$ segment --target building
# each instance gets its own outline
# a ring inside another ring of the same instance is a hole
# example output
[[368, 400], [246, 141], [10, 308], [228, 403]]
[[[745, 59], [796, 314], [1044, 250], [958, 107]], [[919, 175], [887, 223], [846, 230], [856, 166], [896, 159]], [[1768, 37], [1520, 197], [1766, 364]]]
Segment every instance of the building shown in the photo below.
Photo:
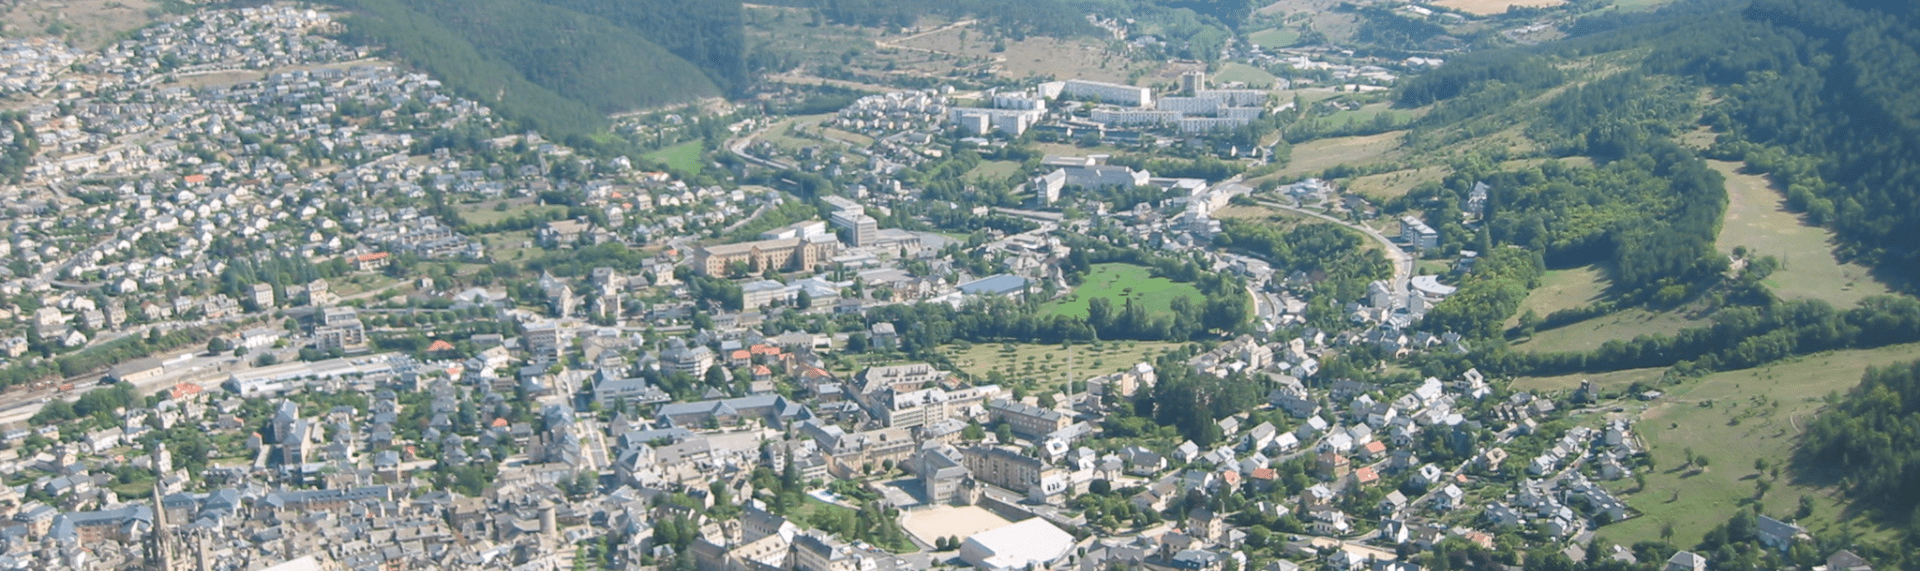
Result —
[[724, 276], [730, 273], [729, 268], [738, 264], [750, 273], [758, 273], [767, 269], [805, 271], [811, 271], [831, 258], [838, 248], [838, 241], [830, 236], [813, 236], [813, 237], [770, 240], [696, 247], [693, 254], [695, 269], [708, 276]]
[[963, 542], [960, 552], [961, 560], [985, 571], [1009, 571], [1051, 568], [1069, 555], [1075, 544], [1073, 536], [1038, 517], [972, 535]]
[[1758, 539], [1765, 545], [1771, 548], [1784, 551], [1791, 547], [1793, 542], [1812, 538], [1804, 528], [1795, 524], [1781, 521], [1765, 515], [1760, 515], [1757, 523]]
[[1401, 217], [1401, 239], [1418, 250], [1437, 248], [1439, 236], [1436, 231], [1418, 218], [1411, 215]]
[[1009, 400], [999, 399], [991, 402], [988, 407], [992, 420], [996, 422], [1004, 421], [1011, 425], [1013, 432], [1031, 439], [1038, 439], [1066, 427], [1072, 420], [1058, 411], [1025, 404]]
[[1113, 104], [1134, 107], [1150, 107], [1153, 101], [1152, 92], [1150, 88], [1076, 79], [1066, 81], [1061, 89], [1061, 96], [1079, 99], [1090, 99]]
[[879, 235], [878, 221], [859, 210], [837, 210], [830, 215], [829, 220], [835, 227], [847, 229], [851, 241], [851, 245], [855, 247], [869, 247], [874, 246]]
[[335, 350], [351, 351], [367, 348], [368, 344], [364, 326], [353, 308], [329, 307], [321, 309], [315, 317], [313, 332], [315, 348], [322, 350]]
[[1183, 73], [1181, 79], [1181, 91], [1190, 95], [1195, 94], [1205, 89], [1207, 85], [1207, 79], [1205, 71], [1195, 71]]
[[983, 135], [998, 131], [1013, 137], [1018, 137], [1035, 124], [1044, 116], [1044, 111], [1038, 110], [966, 108], [955, 108], [949, 111], [949, 119], [958, 125], [966, 133], [972, 135]]
[[1009, 274], [1000, 274], [961, 284], [957, 288], [961, 293], [969, 295], [990, 295], [1003, 296], [1025, 291], [1029, 283], [1027, 278]]
[[117, 382], [136, 383], [157, 378], [164, 373], [164, 365], [158, 358], [143, 358], [126, 362], [111, 368], [107, 376]]
[[959, 450], [947, 445], [936, 442], [927, 442], [913, 459], [912, 470], [922, 485], [927, 501], [932, 504], [956, 504], [966, 502], [966, 484], [971, 475]]
[[741, 285], [743, 308], [749, 310], [758, 310], [777, 303], [792, 305], [797, 299], [800, 288], [772, 280], [758, 280]]
[[738, 398], [694, 402], [663, 404], [655, 411], [655, 417], [670, 427], [690, 428], [701, 428], [709, 426], [735, 426], [747, 421], [757, 420], [770, 427], [780, 428], [813, 418], [813, 414], [803, 405], [778, 395], [756, 395]]
[[1047, 465], [1044, 461], [1021, 453], [1007, 447], [976, 446], [963, 449], [962, 453], [965, 464], [976, 480], [1027, 495], [1030, 500], [1044, 501], [1067, 492], [1068, 481], [1064, 470]]
[[275, 306], [275, 296], [273, 287], [269, 284], [263, 283], [256, 283], [251, 286], [250, 296], [257, 308], [269, 308]]
[[540, 323], [527, 325], [523, 336], [523, 340], [529, 352], [537, 358], [557, 359], [563, 348], [558, 327], [552, 323]]
[[712, 350], [700, 345], [689, 346], [683, 338], [670, 339], [668, 349], [662, 351], [659, 358], [662, 370], [671, 373], [680, 373], [692, 376], [703, 375], [714, 363], [714, 354]]
[[604, 408], [610, 407], [619, 402], [635, 402], [645, 404], [663, 403], [671, 400], [672, 396], [643, 378], [632, 378], [626, 379], [614, 378], [604, 374], [593, 383], [594, 400]]
[[1149, 171], [1136, 171], [1128, 167], [1114, 165], [1092, 164], [1089, 160], [1089, 164], [1063, 166], [1045, 175], [1035, 177], [1029, 181], [1029, 188], [1047, 204], [1058, 201], [1062, 189], [1069, 187], [1084, 189], [1100, 189], [1116, 187], [1128, 187], [1149, 186], [1152, 175]]
[[582, 236], [591, 229], [591, 224], [583, 220], [558, 220], [545, 223], [536, 230], [536, 238], [543, 247], [554, 247], [573, 244]]
[[1687, 551], [1679, 551], [1669, 558], [1663, 571], [1705, 571], [1707, 564], [1707, 559], [1703, 556]]

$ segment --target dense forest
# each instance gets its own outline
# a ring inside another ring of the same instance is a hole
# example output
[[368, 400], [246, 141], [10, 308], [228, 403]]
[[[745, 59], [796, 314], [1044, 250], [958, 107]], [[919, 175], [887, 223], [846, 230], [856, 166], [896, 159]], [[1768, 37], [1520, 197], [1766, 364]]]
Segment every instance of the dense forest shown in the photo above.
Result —
[[1645, 50], [1638, 64], [1617, 74], [1565, 91], [1533, 118], [1527, 133], [1555, 154], [1611, 159], [1639, 154], [1633, 143], [1672, 138], [1669, 129], [1694, 113], [1690, 106], [1703, 86], [1720, 102], [1705, 111], [1703, 121], [1722, 134], [1709, 155], [1746, 162], [1749, 168], [1772, 175], [1787, 191], [1790, 205], [1844, 237], [1839, 255], [1868, 262], [1902, 283], [1920, 279], [1920, 251], [1903, 230], [1920, 221], [1920, 37], [1914, 3], [1882, 0], [1754, 0], [1750, 2], [1680, 1], [1651, 17], [1605, 15], [1583, 19], [1568, 28], [1576, 38], [1539, 46], [1475, 53], [1450, 60], [1447, 66], [1409, 80], [1396, 92], [1397, 103], [1406, 107], [1434, 105], [1408, 138], [1417, 145], [1436, 146], [1504, 129], [1520, 122], [1499, 112], [1570, 81], [1554, 62], [1596, 54]]
[[[740, 87], [747, 81], [738, 2], [689, 3], [643, 0], [617, 4], [584, 0], [469, 0], [332, 0], [354, 12], [346, 21], [350, 41], [386, 47], [392, 54], [439, 77], [464, 96], [484, 102], [511, 119], [556, 136], [603, 130], [609, 113], [687, 101], [723, 93], [722, 87]], [[685, 58], [650, 40], [648, 33], [665, 38], [695, 59]]]
[[1874, 498], [1863, 505], [1893, 517], [1908, 516], [1916, 542], [1920, 542], [1920, 484], [1920, 361], [1908, 364], [1868, 370], [1860, 384], [1808, 425], [1797, 459], [1809, 473], [1844, 477], [1849, 493], [1857, 498]]
[[1695, 27], [1648, 58], [1649, 68], [1705, 80], [1727, 101], [1709, 120], [1732, 136], [1724, 139], [1748, 143], [1731, 149], [1748, 156], [1771, 146], [1819, 160], [1801, 164], [1807, 168], [1774, 170], [1773, 174], [1789, 186], [1796, 205], [1827, 221], [1848, 240], [1841, 255], [1859, 257], [1910, 281], [1920, 277], [1920, 250], [1905, 230], [1920, 220], [1920, 38], [1914, 3], [1895, 0], [1756, 0], [1742, 12], [1723, 12], [1705, 25]]

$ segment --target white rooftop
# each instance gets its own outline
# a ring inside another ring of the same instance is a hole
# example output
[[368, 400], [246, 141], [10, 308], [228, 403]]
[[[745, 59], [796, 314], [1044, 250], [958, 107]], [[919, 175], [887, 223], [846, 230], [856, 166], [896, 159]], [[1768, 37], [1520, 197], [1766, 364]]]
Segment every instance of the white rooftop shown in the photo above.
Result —
[[964, 541], [961, 551], [961, 559], [979, 568], [992, 571], [1044, 568], [1073, 549], [1075, 538], [1040, 518], [1036, 517], [973, 535]]

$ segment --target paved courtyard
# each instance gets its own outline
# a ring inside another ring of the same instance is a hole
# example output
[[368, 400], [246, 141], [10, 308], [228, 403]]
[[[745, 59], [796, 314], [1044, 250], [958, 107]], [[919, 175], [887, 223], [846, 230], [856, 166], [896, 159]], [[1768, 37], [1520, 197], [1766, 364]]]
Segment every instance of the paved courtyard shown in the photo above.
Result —
[[1013, 523], [977, 506], [934, 506], [909, 511], [902, 522], [906, 531], [925, 544], [932, 545], [938, 537], [954, 537], [963, 539], [975, 534]]

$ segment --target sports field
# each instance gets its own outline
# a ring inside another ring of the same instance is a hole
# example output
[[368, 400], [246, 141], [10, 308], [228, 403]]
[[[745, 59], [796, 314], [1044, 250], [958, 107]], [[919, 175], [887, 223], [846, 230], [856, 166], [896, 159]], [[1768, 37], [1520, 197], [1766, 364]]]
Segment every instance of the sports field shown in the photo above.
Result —
[[646, 158], [663, 162], [672, 170], [687, 173], [698, 173], [701, 169], [701, 142], [696, 141], [687, 142], [653, 151], [646, 154]]
[[948, 537], [964, 539], [975, 534], [998, 528], [1012, 523], [978, 506], [936, 506], [909, 511], [903, 519], [903, 528], [922, 543], [930, 545], [934, 544], [937, 538]]
[[1198, 308], [1203, 301], [1201, 293], [1192, 284], [1178, 283], [1166, 278], [1152, 276], [1148, 267], [1120, 263], [1094, 264], [1082, 283], [1066, 297], [1043, 305], [1042, 312], [1050, 315], [1087, 316], [1089, 301], [1102, 296], [1111, 300], [1116, 313], [1130, 300], [1142, 306], [1150, 313], [1163, 314], [1170, 311], [1173, 299], [1184, 296], [1192, 299]]

